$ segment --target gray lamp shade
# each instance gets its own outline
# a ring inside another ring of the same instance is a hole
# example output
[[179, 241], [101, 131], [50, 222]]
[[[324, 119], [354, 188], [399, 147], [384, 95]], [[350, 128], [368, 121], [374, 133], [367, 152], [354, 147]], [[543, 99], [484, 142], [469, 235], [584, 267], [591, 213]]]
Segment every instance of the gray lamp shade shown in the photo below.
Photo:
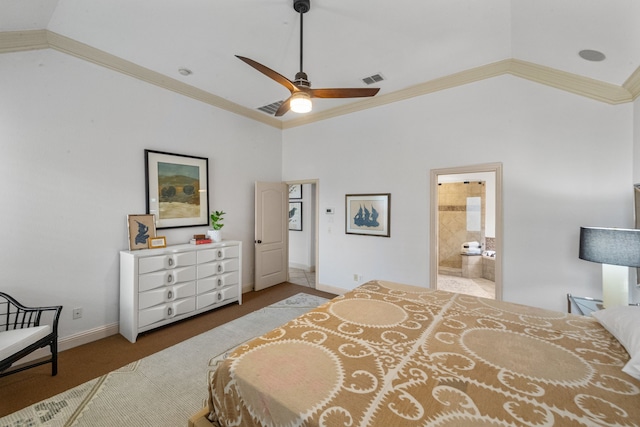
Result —
[[640, 229], [597, 228], [595, 227], [581, 227], [580, 232], [580, 237], [579, 258], [585, 260], [598, 263], [631, 267], [640, 267]]

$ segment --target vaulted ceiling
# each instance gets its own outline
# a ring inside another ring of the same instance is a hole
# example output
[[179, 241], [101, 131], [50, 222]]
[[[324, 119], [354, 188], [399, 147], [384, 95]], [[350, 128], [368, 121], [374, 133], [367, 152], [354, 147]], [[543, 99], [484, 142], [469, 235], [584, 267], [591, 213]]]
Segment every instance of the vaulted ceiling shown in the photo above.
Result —
[[[300, 16], [293, 8], [291, 0], [0, 0], [0, 53], [14, 54], [31, 49], [52, 48], [119, 71], [215, 105], [281, 128], [345, 113], [507, 73], [613, 104], [632, 101], [640, 94], [640, 0], [311, 0], [311, 10], [304, 15], [304, 68], [313, 87], [379, 87], [380, 93], [371, 99], [314, 99], [314, 111], [305, 117], [290, 112], [278, 119], [257, 109], [289, 97], [288, 90], [236, 58], [235, 54], [249, 57], [293, 80], [300, 67]], [[585, 49], [604, 53], [603, 61], [586, 60], [578, 54]], [[368, 86], [361, 79], [378, 74], [385, 79]], [[191, 75], [180, 74], [180, 69], [191, 70]]]

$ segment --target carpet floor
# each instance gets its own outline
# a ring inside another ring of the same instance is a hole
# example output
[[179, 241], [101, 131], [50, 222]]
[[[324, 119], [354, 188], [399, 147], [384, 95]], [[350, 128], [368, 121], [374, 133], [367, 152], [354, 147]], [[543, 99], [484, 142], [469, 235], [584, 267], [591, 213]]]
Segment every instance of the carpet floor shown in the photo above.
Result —
[[139, 360], [4, 417], [0, 419], [0, 427], [31, 426], [83, 426], [110, 427], [123, 425], [172, 427], [186, 424], [186, 420], [204, 406], [207, 396], [207, 386], [211, 361], [247, 340], [264, 333], [327, 301], [327, 299], [305, 293], [300, 293], [238, 318], [152, 355]]

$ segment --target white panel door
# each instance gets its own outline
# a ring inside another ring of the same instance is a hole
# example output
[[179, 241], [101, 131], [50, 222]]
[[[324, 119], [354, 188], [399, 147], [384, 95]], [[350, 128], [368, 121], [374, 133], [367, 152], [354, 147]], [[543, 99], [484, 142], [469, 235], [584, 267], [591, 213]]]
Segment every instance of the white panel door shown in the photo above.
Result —
[[255, 290], [260, 290], [284, 282], [288, 279], [288, 189], [286, 184], [280, 182], [276, 183], [256, 182], [255, 191]]

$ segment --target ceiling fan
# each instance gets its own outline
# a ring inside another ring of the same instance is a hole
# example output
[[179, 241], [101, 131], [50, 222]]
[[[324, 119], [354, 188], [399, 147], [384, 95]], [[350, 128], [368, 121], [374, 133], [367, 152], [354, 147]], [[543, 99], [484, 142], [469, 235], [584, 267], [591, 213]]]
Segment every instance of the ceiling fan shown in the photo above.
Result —
[[295, 80], [292, 81], [275, 71], [251, 59], [237, 55], [235, 56], [270, 78], [284, 86], [291, 92], [291, 96], [282, 103], [274, 115], [278, 117], [283, 115], [290, 110], [301, 113], [310, 112], [312, 107], [311, 98], [341, 98], [370, 97], [376, 95], [380, 89], [378, 88], [330, 88], [312, 89], [306, 73], [303, 72], [303, 14], [309, 11], [310, 7], [310, 0], [293, 0], [293, 9], [300, 14], [300, 70], [295, 76]]

